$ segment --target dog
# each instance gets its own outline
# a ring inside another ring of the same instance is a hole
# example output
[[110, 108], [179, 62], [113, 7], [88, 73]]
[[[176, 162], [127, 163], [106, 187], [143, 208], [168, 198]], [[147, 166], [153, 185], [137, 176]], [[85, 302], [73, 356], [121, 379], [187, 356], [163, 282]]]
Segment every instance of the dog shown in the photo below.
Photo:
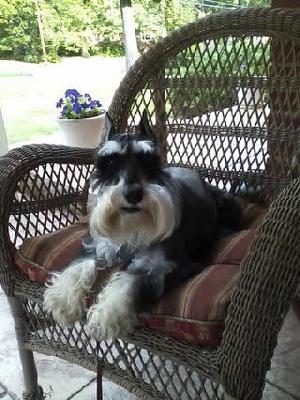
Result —
[[[164, 166], [158, 153], [158, 146], [155, 135], [148, 121], [147, 114], [144, 112], [135, 134], [117, 133], [111, 120], [106, 114], [102, 143], [97, 153], [94, 172], [91, 178], [90, 189], [94, 200], [90, 212], [90, 240], [84, 243], [85, 254], [66, 268], [61, 274], [55, 275], [45, 291], [43, 304], [46, 311], [52, 314], [54, 319], [64, 326], [86, 316], [86, 330], [89, 335], [99, 340], [122, 337], [132, 333], [137, 324], [137, 313], [158, 300], [167, 292], [201, 271], [203, 263], [215, 241], [222, 236], [239, 229], [240, 213], [239, 203], [232, 195], [208, 184], [195, 171], [185, 168]], [[97, 278], [97, 271], [104, 266], [108, 268], [119, 263], [121, 258], [126, 267], [113, 274], [105, 286], [100, 290], [93, 305], [87, 310], [86, 299]]]

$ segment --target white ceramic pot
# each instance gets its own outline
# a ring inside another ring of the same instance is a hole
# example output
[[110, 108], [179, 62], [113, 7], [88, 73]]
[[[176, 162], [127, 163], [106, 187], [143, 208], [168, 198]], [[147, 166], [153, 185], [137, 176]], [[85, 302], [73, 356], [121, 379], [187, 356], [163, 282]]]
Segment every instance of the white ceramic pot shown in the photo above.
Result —
[[261, 107], [263, 102], [262, 99], [261, 95], [261, 91], [257, 88], [247, 87], [239, 87], [238, 89], [237, 87], [237, 92], [238, 100], [240, 107], [245, 108], [254, 108]]
[[104, 123], [104, 119], [105, 115], [101, 113], [101, 115], [93, 117], [80, 119], [57, 119], [57, 121], [60, 131], [63, 136], [63, 141], [65, 145], [76, 147], [81, 147], [94, 148], [99, 145], [103, 129]]

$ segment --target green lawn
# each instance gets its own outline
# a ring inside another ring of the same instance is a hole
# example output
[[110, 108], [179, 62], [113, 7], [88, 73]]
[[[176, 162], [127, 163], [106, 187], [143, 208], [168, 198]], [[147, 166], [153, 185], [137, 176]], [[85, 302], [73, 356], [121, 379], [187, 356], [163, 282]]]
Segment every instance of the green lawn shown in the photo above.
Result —
[[8, 77], [10, 78], [24, 76], [32, 76], [32, 74], [28, 73], [27, 74], [25, 73], [19, 72], [21, 73], [16, 72], [18, 73], [12, 72], [3, 72], [1, 73], [0, 71], [0, 78], [8, 78]]
[[14, 143], [33, 140], [33, 138], [48, 135], [54, 134], [57, 130], [55, 126], [46, 125], [41, 122], [33, 119], [31, 114], [27, 114], [26, 118], [21, 118], [21, 117], [11, 120], [5, 123], [5, 127], [8, 135], [8, 139], [9, 143]]
[[35, 138], [53, 134], [59, 132], [55, 120], [58, 114], [56, 103], [66, 89], [73, 88], [85, 93], [87, 92], [103, 103], [106, 108], [109, 106], [111, 99], [121, 80], [125, 71], [124, 58], [113, 58], [97, 56], [89, 58], [74, 57], [63, 59], [61, 63], [44, 65], [30, 64], [13, 61], [0, 61], [0, 103], [9, 144], [30, 141], [34, 142]]
[[34, 140], [34, 138], [52, 134], [58, 131], [55, 122], [55, 102], [51, 100], [51, 89], [44, 94], [40, 92], [40, 87], [39, 80], [35, 79], [34, 75], [30, 73], [20, 72], [6, 72], [0, 72], [0, 95], [1, 107], [3, 114], [9, 144]]

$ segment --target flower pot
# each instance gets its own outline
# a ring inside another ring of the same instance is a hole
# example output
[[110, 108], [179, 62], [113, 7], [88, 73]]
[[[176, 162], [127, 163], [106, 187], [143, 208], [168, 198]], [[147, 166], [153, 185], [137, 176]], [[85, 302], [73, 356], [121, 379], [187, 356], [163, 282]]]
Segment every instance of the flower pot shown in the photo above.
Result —
[[60, 131], [63, 136], [63, 141], [65, 145], [76, 147], [81, 147], [94, 148], [99, 145], [103, 129], [105, 116], [103, 112], [103, 114], [94, 117], [79, 119], [57, 119], [57, 121]]
[[238, 104], [239, 104], [241, 108], [254, 108], [261, 107], [263, 102], [261, 93], [260, 89], [251, 87], [238, 87], [237, 90]]

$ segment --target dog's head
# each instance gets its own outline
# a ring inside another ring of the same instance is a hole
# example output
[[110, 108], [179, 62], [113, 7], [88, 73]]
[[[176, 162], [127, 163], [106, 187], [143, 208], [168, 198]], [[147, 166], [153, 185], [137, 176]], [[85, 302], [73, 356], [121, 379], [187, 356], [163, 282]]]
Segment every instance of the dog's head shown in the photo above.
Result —
[[116, 132], [108, 115], [106, 115], [105, 126], [103, 134], [105, 138], [97, 154], [94, 173], [91, 184], [91, 189], [96, 199], [91, 212], [90, 226], [92, 236], [104, 236], [120, 244], [127, 244], [133, 247], [149, 244], [162, 240], [171, 235], [176, 225], [176, 206], [173, 198], [164, 184], [165, 174], [157, 149], [155, 135], [150, 126], [146, 113], [144, 112], [135, 134], [121, 133]]

